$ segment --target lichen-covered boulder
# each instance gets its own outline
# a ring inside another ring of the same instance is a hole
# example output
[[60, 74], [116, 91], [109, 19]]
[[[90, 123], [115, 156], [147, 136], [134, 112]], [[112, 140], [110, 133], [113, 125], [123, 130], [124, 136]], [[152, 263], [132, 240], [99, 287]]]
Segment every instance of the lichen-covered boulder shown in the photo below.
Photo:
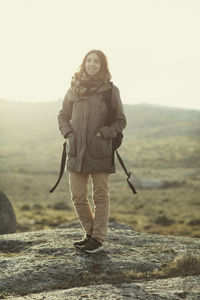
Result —
[[106, 239], [103, 251], [91, 255], [73, 247], [73, 243], [82, 237], [82, 230], [76, 221], [63, 228], [52, 230], [43, 230], [39, 231], [9, 234], [0, 236], [0, 299], [15, 300], [54, 300], [103, 299], [107, 300], [122, 299], [147, 300], [200, 300], [200, 242], [198, 238], [192, 238], [140, 233], [133, 230], [129, 227], [115, 222], [109, 222], [107, 241]]
[[6, 196], [1, 190], [0, 192], [0, 234], [5, 234], [12, 233], [16, 232], [16, 229], [17, 225], [15, 213], [12, 206], [10, 202]]

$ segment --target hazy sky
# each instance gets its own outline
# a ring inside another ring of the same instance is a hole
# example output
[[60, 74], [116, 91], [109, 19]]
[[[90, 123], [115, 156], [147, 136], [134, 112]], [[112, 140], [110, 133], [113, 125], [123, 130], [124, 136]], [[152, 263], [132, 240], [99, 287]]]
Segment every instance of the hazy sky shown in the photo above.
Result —
[[86, 52], [92, 49], [101, 49], [107, 54], [113, 82], [120, 88], [122, 101], [128, 104], [133, 104], [142, 102], [181, 107], [200, 108], [200, 0], [73, 0], [0, 0], [0, 98], [15, 101], [54, 101], [63, 98], [70, 84], [71, 77], [81, 63]]

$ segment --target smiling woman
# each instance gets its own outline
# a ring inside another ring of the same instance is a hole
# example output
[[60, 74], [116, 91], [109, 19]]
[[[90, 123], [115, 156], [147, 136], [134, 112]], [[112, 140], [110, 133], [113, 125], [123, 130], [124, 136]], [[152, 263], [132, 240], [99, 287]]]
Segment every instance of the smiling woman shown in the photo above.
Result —
[[91, 54], [88, 54], [85, 64], [85, 69], [88, 74], [88, 75], [93, 76], [97, 74], [100, 70], [101, 66], [100, 60], [97, 54], [93, 52], [89, 53]]
[[[120, 97], [118, 88], [110, 82], [111, 78], [106, 57], [102, 51], [98, 50], [91, 50], [84, 58], [79, 70], [72, 78], [71, 86], [66, 95], [63, 103], [63, 107], [58, 116], [59, 127], [63, 137], [67, 139], [69, 148], [68, 155], [67, 167], [70, 173], [70, 189], [72, 198], [77, 215], [86, 235], [84, 240], [73, 244], [85, 252], [94, 253], [102, 250], [103, 244], [107, 234], [107, 229], [109, 214], [109, 174], [115, 173], [114, 154], [112, 144], [112, 140], [118, 132], [122, 131], [126, 125], [126, 121]], [[88, 201], [88, 185], [89, 177], [91, 178], [93, 190], [94, 214]], [[112, 115], [109, 109], [115, 112], [112, 122], [108, 126], [108, 116]], [[109, 101], [109, 106], [104, 102]]]

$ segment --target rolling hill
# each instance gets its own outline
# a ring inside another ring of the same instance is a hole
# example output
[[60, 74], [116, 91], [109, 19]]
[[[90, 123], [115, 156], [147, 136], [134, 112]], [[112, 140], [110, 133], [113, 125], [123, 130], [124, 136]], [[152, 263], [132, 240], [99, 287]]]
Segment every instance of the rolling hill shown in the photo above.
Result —
[[[124, 108], [127, 119], [127, 126], [124, 133], [143, 137], [156, 136], [189, 135], [198, 135], [200, 132], [200, 111], [196, 110], [192, 110], [145, 104], [140, 104], [136, 105], [124, 105]], [[39, 131], [44, 134], [50, 132], [53, 134], [57, 134], [57, 115], [62, 105], [62, 101], [43, 103], [19, 103], [0, 100], [0, 126], [1, 136], [8, 135], [8, 134], [15, 135], [23, 131], [24, 133], [31, 134], [35, 133]]]

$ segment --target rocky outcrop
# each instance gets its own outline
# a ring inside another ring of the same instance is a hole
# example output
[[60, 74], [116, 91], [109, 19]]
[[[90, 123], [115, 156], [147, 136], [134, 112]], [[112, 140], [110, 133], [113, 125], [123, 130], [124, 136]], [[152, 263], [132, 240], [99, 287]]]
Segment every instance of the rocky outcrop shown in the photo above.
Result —
[[134, 184], [136, 188], [143, 189], [163, 189], [170, 188], [174, 187], [175, 188], [183, 186], [186, 182], [184, 181], [176, 181], [160, 180], [156, 179], [138, 178], [134, 178], [133, 180], [133, 184]]
[[147, 300], [167, 300], [165, 299], [177, 300], [182, 299], [199, 300], [200, 291], [199, 284], [199, 279], [196, 275], [195, 277], [185, 278], [179, 277], [171, 279], [163, 279], [150, 281], [146, 281], [142, 283], [132, 283], [110, 284], [106, 284], [92, 285], [62, 290], [59, 290], [37, 294], [31, 294], [26, 296], [20, 297], [9, 297], [6, 299], [17, 300], [32, 300], [30, 299], [41, 300], [45, 299], [48, 300], [62, 300], [93, 299], [99, 299], [114, 300], [118, 299]]
[[73, 248], [73, 242], [81, 238], [82, 230], [73, 223], [67, 228], [4, 235], [0, 236], [0, 299], [117, 299], [160, 299], [200, 299], [200, 243], [199, 239], [139, 233], [124, 225], [116, 223], [109, 223], [108, 239], [105, 243], [105, 250], [95, 254], [87, 254]]
[[4, 193], [0, 191], [0, 234], [4, 234], [17, 232], [16, 231], [16, 225], [17, 227], [16, 217], [12, 206], [10, 202]]

